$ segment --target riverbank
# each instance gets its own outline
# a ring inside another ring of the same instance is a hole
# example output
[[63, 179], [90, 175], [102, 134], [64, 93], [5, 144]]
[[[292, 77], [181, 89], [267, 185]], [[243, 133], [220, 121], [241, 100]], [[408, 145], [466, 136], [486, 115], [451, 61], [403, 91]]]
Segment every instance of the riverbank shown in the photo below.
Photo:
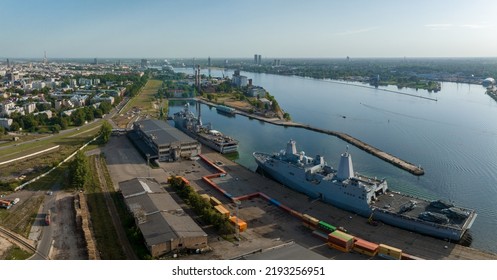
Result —
[[[306, 124], [290, 121], [281, 120], [276, 118], [267, 118], [253, 114], [238, 110], [235, 110], [235, 114], [241, 115], [253, 119], [280, 126], [301, 128], [333, 136], [343, 140], [385, 161], [411, 173], [412, 175], [420, 176], [424, 174], [424, 170], [420, 167], [399, 158], [381, 150], [368, 144], [345, 133], [319, 128]], [[197, 99], [197, 101], [207, 105], [215, 107], [217, 104], [201, 99]]]

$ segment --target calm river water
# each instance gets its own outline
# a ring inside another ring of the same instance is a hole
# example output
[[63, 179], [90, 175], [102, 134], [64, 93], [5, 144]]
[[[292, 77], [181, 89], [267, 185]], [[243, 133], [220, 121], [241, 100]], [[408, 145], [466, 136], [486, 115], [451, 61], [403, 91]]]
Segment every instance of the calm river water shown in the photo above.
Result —
[[[305, 123], [318, 127], [344, 132], [378, 148], [424, 168], [426, 175], [417, 177], [354, 147], [349, 145], [356, 171], [367, 175], [386, 178], [391, 189], [430, 199], [440, 198], [452, 201], [458, 205], [476, 209], [478, 216], [470, 231], [473, 238], [472, 247], [497, 253], [497, 156], [497, 103], [485, 94], [485, 89], [478, 85], [443, 83], [441, 92], [435, 93], [411, 89], [398, 90], [395, 86], [387, 89], [438, 99], [433, 101], [370, 88], [360, 87], [353, 83], [348, 84], [291, 76], [282, 76], [267, 74], [241, 73], [253, 80], [253, 84], [262, 86], [276, 98], [282, 109], [289, 113], [294, 121]], [[238, 162], [254, 171], [257, 166], [251, 155], [253, 151], [276, 152], [284, 148], [287, 141], [291, 139], [297, 140], [297, 148], [312, 156], [319, 153], [324, 156], [329, 165], [336, 166], [340, 155], [346, 148], [347, 143], [331, 136], [296, 128], [286, 128], [265, 123], [238, 115], [234, 118], [218, 114], [215, 109], [202, 105], [202, 119], [204, 123], [212, 123], [214, 128], [238, 139], [240, 143]], [[212, 71], [212, 76], [232, 75], [232, 72]], [[174, 106], [169, 109], [173, 113], [180, 110], [182, 106]], [[192, 73], [192, 69], [174, 69], [179, 72]], [[207, 69], [201, 73], [207, 75]]]

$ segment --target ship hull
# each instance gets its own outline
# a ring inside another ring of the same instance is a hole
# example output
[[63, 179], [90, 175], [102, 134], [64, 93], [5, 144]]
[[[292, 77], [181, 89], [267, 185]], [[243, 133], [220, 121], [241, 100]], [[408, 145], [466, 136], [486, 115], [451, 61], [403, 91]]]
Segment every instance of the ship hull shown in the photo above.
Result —
[[384, 223], [415, 232], [436, 237], [442, 239], [446, 239], [455, 241], [459, 241], [462, 237], [466, 231], [464, 228], [470, 228], [475, 219], [477, 215], [473, 214], [468, 220], [468, 225], [463, 228], [457, 228], [445, 226], [440, 225], [432, 222], [424, 221], [417, 219], [415, 220], [409, 219], [404, 216], [393, 213], [386, 211], [382, 211], [382, 209], [377, 209], [374, 211], [373, 218], [377, 220], [384, 222]]
[[[261, 169], [272, 177], [276, 181], [292, 189], [305, 194], [314, 199], [318, 199], [348, 211], [356, 213], [366, 217], [371, 214], [371, 210], [366, 203], [351, 202], [351, 196], [339, 191], [334, 192], [329, 190], [336, 187], [337, 189], [341, 186], [331, 186], [323, 183], [317, 184], [310, 182], [305, 179], [305, 175], [302, 169], [297, 168], [282, 162], [273, 162], [273, 167], [260, 161], [256, 157], [256, 162]], [[282, 168], [290, 168], [285, 172], [281, 172]]]
[[[275, 159], [267, 159], [271, 157], [267, 155], [263, 157], [257, 156], [258, 153], [254, 153], [254, 157], [258, 165], [262, 170], [276, 181], [294, 190], [305, 194], [312, 198], [321, 200], [334, 206], [360, 215], [369, 219], [373, 213], [373, 219], [393, 226], [443, 239], [447, 239], [455, 241], [459, 241], [467, 230], [471, 227], [477, 215], [473, 211], [462, 227], [456, 227], [448, 225], [443, 225], [430, 222], [407, 216], [369, 205], [364, 201], [360, 202], [354, 198], [355, 194], [349, 190], [345, 191], [342, 187], [340, 183], [330, 181], [322, 180], [318, 183], [309, 182], [305, 176], [305, 170], [294, 165]], [[402, 196], [400, 193], [395, 196]]]
[[238, 145], [220, 145], [209, 139], [204, 138], [203, 136], [196, 133], [190, 130], [185, 128], [182, 124], [182, 120], [176, 120], [175, 118], [175, 126], [189, 136], [195, 139], [204, 145], [222, 154], [236, 153], [238, 150]]

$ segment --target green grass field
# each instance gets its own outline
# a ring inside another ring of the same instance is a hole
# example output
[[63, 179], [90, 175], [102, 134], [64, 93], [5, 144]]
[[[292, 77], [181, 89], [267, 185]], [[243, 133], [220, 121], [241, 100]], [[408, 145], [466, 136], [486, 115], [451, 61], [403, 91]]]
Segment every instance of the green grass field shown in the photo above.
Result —
[[[17, 146], [13, 146], [0, 150], [0, 162], [21, 157], [42, 150], [59, 145], [59, 148], [31, 157], [15, 161], [1, 166], [0, 171], [0, 179], [5, 182], [10, 182], [22, 174], [26, 175], [25, 181], [29, 180], [48, 170], [60, 162], [84, 144], [95, 137], [98, 133], [102, 122], [99, 121], [74, 131], [64, 134], [56, 134], [50, 137], [33, 142]], [[16, 182], [19, 184], [22, 182]]]
[[25, 260], [32, 256], [30, 253], [23, 250], [17, 246], [12, 246], [9, 250], [5, 252], [1, 259], [6, 260]]
[[149, 80], [141, 90], [139, 94], [129, 101], [126, 107], [121, 113], [126, 113], [134, 107], [141, 108], [142, 112], [151, 113], [157, 113], [158, 111], [154, 106], [154, 101], [156, 101], [155, 95], [161, 87], [163, 82], [160, 80]]
[[96, 168], [95, 160], [100, 161], [100, 159], [92, 155], [89, 159], [91, 174], [92, 176], [90, 181], [85, 188], [85, 194], [87, 198], [88, 207], [90, 212], [91, 220], [98, 250], [100, 251], [101, 258], [105, 260], [121, 260], [126, 258], [118, 238], [117, 233], [106, 205], [105, 199], [101, 184], [104, 183], [99, 181]]

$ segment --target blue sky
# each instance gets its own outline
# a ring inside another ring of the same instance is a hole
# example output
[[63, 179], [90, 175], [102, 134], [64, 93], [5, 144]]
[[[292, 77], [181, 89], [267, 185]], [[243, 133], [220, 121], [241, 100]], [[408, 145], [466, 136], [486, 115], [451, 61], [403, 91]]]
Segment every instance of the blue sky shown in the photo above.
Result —
[[214, 1], [186, 0], [171, 1], [85, 0], [0, 0], [0, 57], [42, 57], [45, 50], [48, 57], [134, 57], [138, 58], [211, 57], [215, 58], [232, 57], [251, 57], [256, 53], [268, 57], [497, 57], [497, 1], [448, 1], [444, 0], [432, 1], [419, 0], [415, 1], [381, 0], [372, 1], [270, 0], [232, 1], [218, 0]]

